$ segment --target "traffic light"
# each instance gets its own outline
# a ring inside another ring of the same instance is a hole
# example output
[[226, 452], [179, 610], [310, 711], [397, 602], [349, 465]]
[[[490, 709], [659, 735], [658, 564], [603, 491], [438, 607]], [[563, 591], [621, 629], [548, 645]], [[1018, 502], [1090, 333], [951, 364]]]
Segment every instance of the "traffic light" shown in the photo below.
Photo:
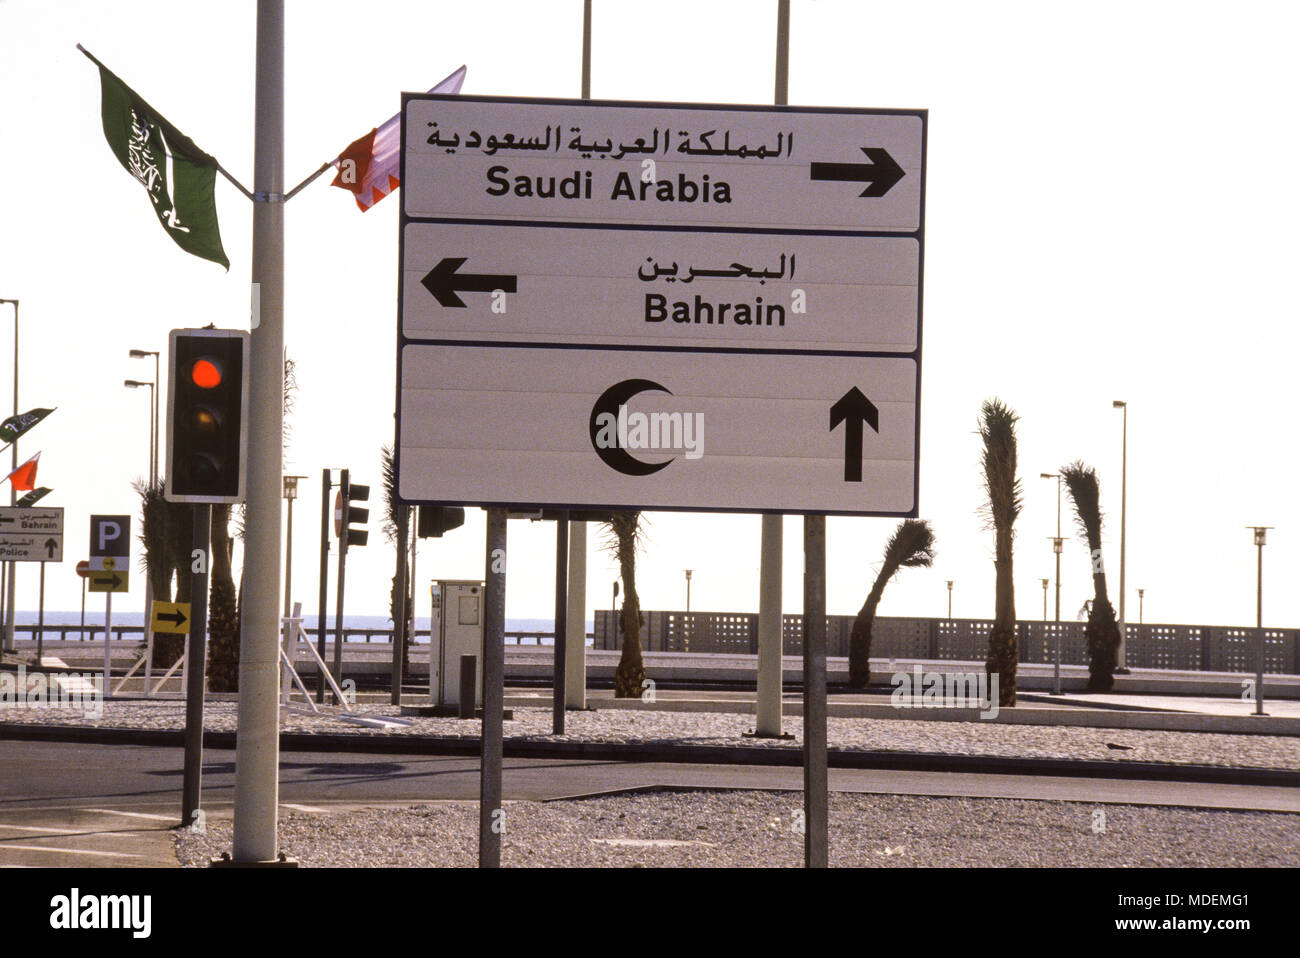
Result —
[[446, 532], [463, 525], [465, 518], [465, 510], [461, 507], [420, 506], [418, 510], [417, 527], [417, 536], [421, 538], [440, 537]]
[[370, 490], [368, 485], [350, 483], [345, 472], [339, 493], [340, 509], [336, 530], [345, 551], [349, 546], [363, 546], [367, 544], [368, 530], [364, 528], [353, 528], [352, 523], [363, 525], [368, 521], [369, 509], [354, 504], [368, 502]]
[[172, 330], [169, 339], [169, 365], [166, 476], [165, 498], [171, 502], [210, 503], [238, 503], [245, 498], [245, 451], [247, 444], [247, 431], [249, 334], [243, 331], [211, 329]]

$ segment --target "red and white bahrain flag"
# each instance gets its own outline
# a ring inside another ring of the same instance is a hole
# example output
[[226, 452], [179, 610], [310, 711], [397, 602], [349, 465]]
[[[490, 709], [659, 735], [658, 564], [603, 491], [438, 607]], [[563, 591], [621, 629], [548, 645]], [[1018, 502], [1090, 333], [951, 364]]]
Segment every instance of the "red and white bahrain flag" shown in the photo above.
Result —
[[[351, 143], [332, 164], [339, 169], [331, 185], [351, 191], [359, 208], [364, 212], [400, 186], [400, 113]], [[467, 68], [462, 66], [427, 92], [433, 94], [459, 94]]]
[[5, 478], [12, 483], [14, 491], [29, 491], [34, 489], [38, 462], [40, 451], [23, 464], [15, 469]]

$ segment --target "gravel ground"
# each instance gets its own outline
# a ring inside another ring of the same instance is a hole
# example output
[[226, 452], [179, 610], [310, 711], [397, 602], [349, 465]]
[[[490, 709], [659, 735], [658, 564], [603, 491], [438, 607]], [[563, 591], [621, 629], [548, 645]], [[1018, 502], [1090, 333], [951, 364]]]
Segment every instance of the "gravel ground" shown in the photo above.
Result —
[[[828, 744], [833, 747], [976, 755], [1154, 762], [1300, 770], [1300, 738], [1241, 734], [1009, 725], [979, 722], [948, 722], [829, 717]], [[793, 742], [745, 738], [741, 734], [753, 728], [753, 716], [721, 713], [612, 709], [571, 713], [567, 718], [568, 735], [552, 736], [550, 708], [514, 708], [514, 720], [504, 723], [507, 740], [624, 743], [632, 742], [780, 748], [796, 747], [801, 743], [802, 719], [786, 716], [783, 727], [796, 736]], [[182, 729], [184, 724], [184, 703], [177, 701], [108, 701], [99, 719], [89, 719], [78, 709], [7, 707], [0, 711], [0, 722], [152, 729]], [[411, 725], [387, 729], [364, 728], [339, 722], [333, 715], [315, 715], [287, 712], [282, 727], [285, 731], [367, 735], [423, 734], [473, 739], [479, 735], [480, 722], [447, 718], [414, 718]], [[236, 703], [215, 701], [205, 707], [205, 728], [218, 731], [236, 730]], [[365, 705], [360, 710], [368, 715], [397, 716], [399, 708], [389, 705]]]
[[[830, 794], [830, 864], [845, 867], [1249, 867], [1295, 867], [1300, 864], [1300, 814], [1210, 811], [1049, 801]], [[715, 791], [672, 791], [553, 802], [506, 802], [502, 862], [507, 866], [800, 867], [803, 862], [803, 837], [795, 828], [802, 808], [801, 792]], [[447, 802], [421, 806], [357, 809], [311, 813], [281, 810], [280, 849], [304, 866], [395, 867], [471, 867], [477, 864], [477, 803]], [[174, 841], [182, 865], [204, 865], [231, 847], [230, 821], [210, 821], [205, 833], [181, 832]]]

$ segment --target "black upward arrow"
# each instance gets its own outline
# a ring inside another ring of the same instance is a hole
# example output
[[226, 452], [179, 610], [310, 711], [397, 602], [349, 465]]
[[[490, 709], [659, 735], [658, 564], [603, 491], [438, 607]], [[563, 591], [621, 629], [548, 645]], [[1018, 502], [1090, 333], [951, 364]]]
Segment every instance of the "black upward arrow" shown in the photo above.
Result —
[[841, 422], [846, 424], [844, 482], [861, 482], [862, 475], [863, 425], [868, 425], [878, 433], [878, 413], [876, 408], [857, 387], [852, 387], [830, 408], [830, 431], [834, 430]]
[[863, 147], [862, 150], [872, 162], [868, 163], [845, 163], [811, 162], [811, 181], [831, 181], [862, 182], [870, 184], [859, 197], [882, 197], [906, 174], [885, 149]]
[[51, 537], [44, 543], [47, 549], [47, 553], [48, 557], [52, 558], [58, 545], [58, 541]]
[[445, 257], [420, 281], [443, 307], [464, 308], [466, 304], [456, 293], [461, 292], [491, 292], [499, 289], [508, 293], [515, 293], [517, 288], [517, 276], [510, 275], [458, 273], [457, 271], [466, 261], [466, 257]]
[[188, 617], [178, 610], [170, 613], [160, 613], [155, 616], [156, 620], [172, 622], [177, 628], [186, 621]]

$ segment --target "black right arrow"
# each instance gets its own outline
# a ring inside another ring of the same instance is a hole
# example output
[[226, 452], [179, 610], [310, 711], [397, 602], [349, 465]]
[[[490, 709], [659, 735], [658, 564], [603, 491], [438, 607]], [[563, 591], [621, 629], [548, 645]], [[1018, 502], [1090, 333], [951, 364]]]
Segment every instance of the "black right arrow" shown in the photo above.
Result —
[[862, 475], [863, 425], [868, 425], [878, 433], [878, 413], [876, 408], [857, 387], [852, 387], [830, 408], [830, 431], [834, 430], [842, 421], [846, 424], [844, 482], [861, 482]]
[[123, 582], [117, 573], [113, 573], [111, 577], [101, 576], [97, 576], [92, 579], [93, 584], [98, 586], [103, 585], [110, 585], [114, 590]]
[[161, 613], [156, 615], [155, 618], [160, 621], [167, 621], [171, 622], [178, 627], [186, 621], [187, 617], [178, 610], [171, 613]]
[[811, 181], [831, 181], [862, 182], [870, 184], [859, 197], [882, 197], [906, 174], [885, 149], [863, 147], [862, 151], [872, 160], [871, 164], [816, 162], [811, 162]]
[[459, 273], [457, 271], [466, 261], [466, 257], [445, 257], [420, 281], [442, 306], [453, 308], [465, 308], [466, 304], [456, 293], [461, 292], [492, 292], [498, 290], [514, 294], [517, 290], [517, 275], [507, 275]]

